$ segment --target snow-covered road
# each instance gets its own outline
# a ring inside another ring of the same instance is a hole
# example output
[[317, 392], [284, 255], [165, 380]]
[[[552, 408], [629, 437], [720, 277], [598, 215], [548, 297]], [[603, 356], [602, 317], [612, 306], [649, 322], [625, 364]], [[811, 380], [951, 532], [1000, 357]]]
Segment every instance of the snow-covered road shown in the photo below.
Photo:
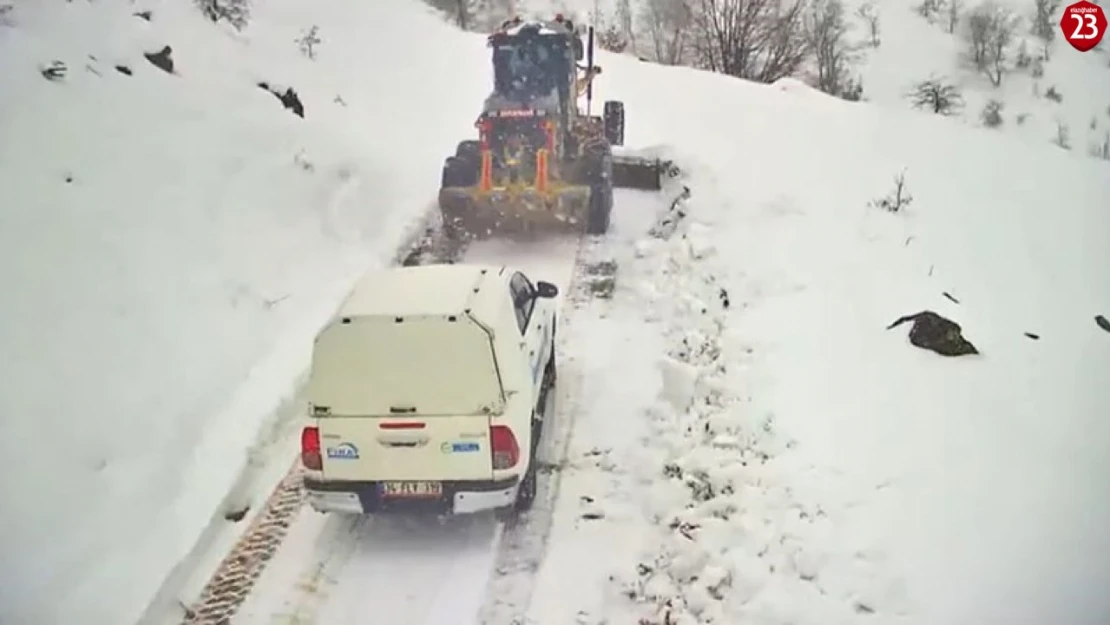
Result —
[[[202, 605], [192, 622], [200, 623], [233, 612], [235, 625], [284, 623], [343, 624], [368, 613], [386, 622], [414, 625], [456, 625], [473, 622], [508, 623], [527, 614], [536, 574], [544, 557], [569, 442], [578, 413], [583, 412], [584, 366], [573, 346], [584, 344], [577, 326], [590, 330], [606, 303], [593, 297], [588, 268], [600, 261], [630, 258], [634, 242], [643, 236], [665, 206], [669, 194], [619, 191], [610, 234], [603, 239], [560, 237], [528, 242], [489, 240], [471, 244], [461, 259], [465, 262], [511, 264], [533, 277], [558, 284], [562, 309], [559, 342], [562, 350], [554, 414], [540, 446], [541, 477], [535, 507], [530, 513], [507, 525], [488, 515], [452, 519], [442, 522], [392, 518], [361, 518], [320, 515], [305, 505], [283, 522], [274, 517], [246, 533], [239, 545], [252, 545], [251, 533], [269, 532], [281, 542], [273, 554], [237, 578], [251, 590], [237, 610], [229, 606], [231, 592], [205, 605], [225, 604], [206, 618]], [[261, 511], [257, 518], [266, 519], [267, 511]], [[594, 345], [600, 337], [584, 341]]]

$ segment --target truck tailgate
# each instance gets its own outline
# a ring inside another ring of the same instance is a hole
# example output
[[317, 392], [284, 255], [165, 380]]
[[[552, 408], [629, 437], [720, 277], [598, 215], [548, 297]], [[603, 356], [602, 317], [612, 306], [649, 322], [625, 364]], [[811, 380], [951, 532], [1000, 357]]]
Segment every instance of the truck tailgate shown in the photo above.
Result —
[[484, 415], [467, 416], [407, 417], [326, 417], [317, 419], [321, 440], [324, 478], [336, 480], [395, 481], [427, 480], [431, 481], [492, 479], [492, 465], [489, 436], [489, 417]]

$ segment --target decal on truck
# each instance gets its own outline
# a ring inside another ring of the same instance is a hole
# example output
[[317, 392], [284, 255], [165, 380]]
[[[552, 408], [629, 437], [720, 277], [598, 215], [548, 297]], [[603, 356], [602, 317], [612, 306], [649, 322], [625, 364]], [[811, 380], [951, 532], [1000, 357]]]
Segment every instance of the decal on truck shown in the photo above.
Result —
[[441, 451], [446, 454], [455, 453], [465, 453], [476, 452], [480, 450], [480, 443], [467, 441], [459, 441], [457, 442], [444, 442], [441, 446]]
[[351, 443], [339, 443], [341, 444], [326, 449], [327, 458], [339, 460], [357, 460], [360, 456], [357, 446]]

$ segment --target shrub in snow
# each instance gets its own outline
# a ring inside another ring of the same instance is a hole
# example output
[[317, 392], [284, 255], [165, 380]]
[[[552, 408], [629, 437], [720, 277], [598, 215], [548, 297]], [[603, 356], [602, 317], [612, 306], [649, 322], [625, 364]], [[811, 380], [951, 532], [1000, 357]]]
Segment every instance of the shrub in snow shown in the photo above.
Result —
[[319, 36], [319, 26], [314, 25], [303, 33], [296, 41], [300, 50], [305, 56], [311, 60], [316, 60], [316, 46], [322, 42]]
[[989, 128], [996, 128], [1002, 125], [1003, 121], [1001, 114], [1004, 105], [999, 100], [989, 100], [981, 113], [981, 118], [983, 125]]
[[1057, 91], [1055, 86], [1053, 85], [1045, 92], [1044, 97], [1058, 103], [1062, 102], [1062, 95]]
[[250, 5], [249, 0], [195, 0], [196, 5], [208, 19], [215, 23], [223, 21], [227, 23], [237, 30], [241, 30], [246, 27], [250, 16]]
[[13, 11], [13, 5], [6, 2], [4, 3], [0, 3], [0, 26], [15, 26], [11, 16]]
[[1089, 153], [1092, 157], [1104, 160], [1110, 161], [1110, 131], [1106, 131], [1101, 141], [1092, 142], [1089, 148]]
[[892, 329], [906, 322], [913, 322], [909, 334], [909, 341], [914, 346], [932, 351], [940, 355], [953, 357], [957, 356], [979, 354], [974, 345], [962, 336], [962, 330], [959, 324], [932, 311], [927, 310], [901, 317], [889, 325], [887, 329]]
[[904, 208], [908, 207], [912, 203], [913, 199], [906, 188], [905, 175], [904, 171], [894, 177], [894, 187], [890, 193], [883, 197], [871, 202], [871, 206], [895, 213], [899, 212]]
[[647, 37], [647, 52], [655, 62], [670, 65], [680, 65], [688, 59], [690, 49], [689, 32], [693, 17], [692, 9], [685, 4], [671, 0], [643, 0], [636, 17], [639, 31]]
[[866, 2], [858, 7], [856, 14], [863, 21], [868, 33], [868, 41], [871, 47], [879, 47], [881, 42], [880, 35], [880, 27], [879, 16], [872, 2]]
[[143, 11], [136, 12], [132, 14], [132, 15], [141, 19], [148, 22], [152, 21], [152, 12], [149, 10], [145, 10]]
[[1043, 77], [1045, 72], [1044, 65], [1044, 61], [1039, 58], [1035, 58], [1031, 65], [1031, 76], [1036, 79], [1039, 79]]
[[611, 24], [596, 32], [597, 44], [603, 50], [615, 53], [621, 53], [625, 51], [629, 44], [629, 40], [616, 25]]
[[1067, 124], [1057, 122], [1057, 133], [1053, 140], [1054, 144], [1063, 149], [1067, 150], [1071, 150], [1070, 130]]
[[1022, 40], [1017, 51], [1015, 59], [1015, 67], [1018, 69], [1025, 69], [1029, 68], [1033, 61], [1033, 59], [1028, 53], [1026, 41]]
[[1057, 33], [1058, 21], [1054, 16], [1061, 3], [1060, 0], [1033, 0], [1034, 6], [1032, 13], [1030, 32], [1042, 42], [1042, 55], [1044, 59], [1048, 59], [1049, 55], [1050, 44], [1054, 41]]
[[922, 17], [930, 21], [939, 13], [943, 5], [943, 0], [922, 0], [915, 8], [916, 12]]
[[990, 0], [973, 8], [966, 18], [963, 33], [967, 58], [976, 70], [986, 75], [994, 86], [1000, 86], [1007, 69], [1007, 65], [1020, 19], [1009, 9]]
[[964, 102], [962, 96], [957, 87], [934, 78], [930, 78], [915, 85], [907, 95], [915, 107], [927, 109], [937, 114], [944, 115], [953, 115], [963, 107]]

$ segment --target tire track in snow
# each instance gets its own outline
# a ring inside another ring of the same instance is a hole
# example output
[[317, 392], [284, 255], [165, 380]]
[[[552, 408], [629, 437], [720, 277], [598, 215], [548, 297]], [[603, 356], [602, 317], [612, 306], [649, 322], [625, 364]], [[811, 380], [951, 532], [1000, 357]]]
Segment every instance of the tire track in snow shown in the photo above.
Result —
[[[531, 599], [536, 574], [542, 561], [550, 534], [562, 475], [562, 469], [572, 437], [581, 386], [581, 373], [573, 360], [564, 358], [557, 362], [557, 391], [551, 421], [555, 428], [546, 428], [538, 455], [542, 464], [535, 502], [528, 513], [507, 522], [498, 556], [486, 594], [486, 600], [479, 615], [479, 623], [484, 625], [522, 623]], [[567, 309], [583, 311], [591, 298], [580, 278], [588, 259], [600, 244], [596, 241], [583, 241], [576, 256], [574, 272], [568, 290]], [[560, 345], [566, 342], [569, 330], [573, 330], [574, 314], [564, 314], [559, 329]]]
[[[492, 575], [479, 621], [483, 625], [522, 625], [526, 621], [535, 587], [537, 575], [547, 552], [559, 496], [563, 472], [581, 408], [582, 372], [574, 360], [565, 358], [559, 362], [555, 430], [548, 429], [541, 444], [546, 450], [542, 460], [545, 470], [538, 483], [536, 500], [532, 510], [507, 525], [495, 569]], [[658, 218], [660, 209], [664, 208], [669, 189], [660, 196], [650, 192], [619, 191], [615, 205], [613, 231], [604, 237], [585, 237], [578, 248], [567, 307], [572, 313], [565, 315], [560, 328], [561, 344], [568, 340], [568, 329], [573, 333], [574, 319], [580, 315], [591, 315], [600, 303], [589, 275], [591, 265], [615, 260], [618, 249], [626, 246], [630, 249]]]
[[[252, 521], [217, 567], [195, 601], [189, 606], [181, 605], [186, 610], [181, 625], [226, 625], [249, 596], [255, 584], [283, 542], [289, 529], [305, 500], [302, 484], [303, 477], [299, 461], [294, 461], [285, 475], [275, 487]], [[421, 264], [449, 259], [462, 252], [437, 239], [430, 225], [432, 219], [427, 219], [410, 236], [395, 254], [394, 264]], [[357, 179], [349, 178], [335, 192], [332, 202], [341, 202], [358, 183]], [[217, 517], [214, 522], [222, 522], [223, 518]]]

